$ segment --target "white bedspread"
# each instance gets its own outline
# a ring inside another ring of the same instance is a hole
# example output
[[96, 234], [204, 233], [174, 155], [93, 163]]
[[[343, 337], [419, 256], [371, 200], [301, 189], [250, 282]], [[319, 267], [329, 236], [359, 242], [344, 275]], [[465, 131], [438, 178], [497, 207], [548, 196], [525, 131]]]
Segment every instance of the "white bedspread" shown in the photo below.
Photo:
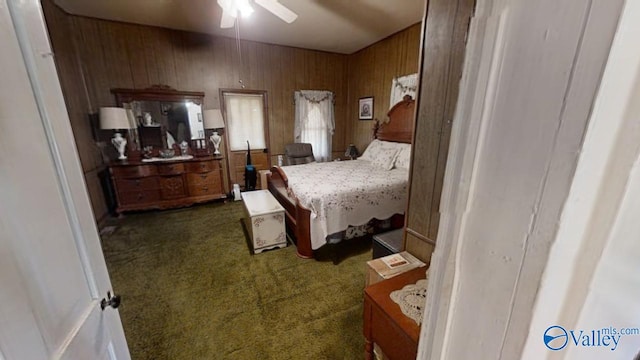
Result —
[[373, 166], [367, 161], [361, 160], [319, 163], [314, 163], [282, 167], [288, 179], [289, 188], [299, 200], [302, 205], [311, 210], [311, 245], [314, 250], [326, 244], [326, 237], [331, 234], [345, 230], [350, 226], [362, 225], [374, 218], [381, 220], [386, 219], [397, 213], [404, 213], [407, 201], [408, 169], [394, 169], [386, 171]]

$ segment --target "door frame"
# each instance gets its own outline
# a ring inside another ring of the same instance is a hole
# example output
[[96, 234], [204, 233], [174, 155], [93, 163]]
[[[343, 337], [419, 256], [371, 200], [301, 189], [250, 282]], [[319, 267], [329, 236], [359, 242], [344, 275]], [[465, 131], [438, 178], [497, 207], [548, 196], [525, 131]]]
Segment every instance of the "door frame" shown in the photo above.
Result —
[[[226, 93], [235, 93], [244, 94], [261, 95], [263, 98], [263, 107], [265, 140], [268, 168], [271, 168], [271, 151], [269, 129], [269, 117], [268, 94], [266, 90], [239, 89], [227, 88], [219, 88], [220, 107], [223, 117], [226, 121], [228, 127], [228, 116], [226, 110], [224, 95]], [[226, 158], [225, 161], [227, 169], [227, 178], [229, 191], [232, 191], [233, 184], [231, 174], [233, 170], [231, 167], [231, 152], [229, 144], [228, 130], [226, 128], [224, 132], [225, 143], [224, 145]]]
[[[561, 352], [546, 351], [541, 339], [546, 328], [556, 324], [575, 329], [582, 314], [585, 302], [598, 284], [592, 283], [607, 247], [635, 240], [633, 234], [614, 234], [616, 223], [621, 219], [623, 207], [639, 184], [630, 181], [639, 168], [640, 146], [637, 142], [640, 132], [640, 51], [636, 41], [640, 35], [640, 2], [627, 1], [625, 5], [596, 100], [576, 171], [562, 216], [557, 237], [550, 252], [544, 279], [540, 286], [529, 333], [523, 352], [523, 359], [557, 359], [560, 352], [566, 357], [567, 351]], [[624, 356], [630, 359], [635, 352]], [[614, 299], [618, 298], [615, 293], [610, 295]], [[593, 358], [601, 358], [595, 353]]]
[[[459, 258], [465, 249], [466, 240], [461, 238], [468, 221], [467, 211], [471, 208], [471, 196], [474, 190], [475, 174], [479, 168], [478, 157], [489, 130], [486, 117], [494, 103], [494, 87], [498, 79], [500, 64], [492, 61], [494, 57], [499, 56], [503, 50], [510, 6], [520, 6], [519, 1], [501, 0], [478, 0], [475, 13], [471, 20], [459, 97], [453, 125], [440, 210], [441, 214], [437, 245], [432, 257], [427, 295], [427, 302], [419, 342], [418, 359], [447, 359], [447, 346], [460, 343], [463, 339], [453, 338], [450, 329], [457, 314], [452, 304], [459, 300], [460, 285], [458, 277], [460, 269]], [[598, 12], [603, 6], [603, 1], [595, 0], [598, 8], [590, 14], [609, 32], [614, 31], [620, 14], [615, 12], [623, 2], [617, 0], [616, 5]], [[590, 55], [606, 60], [608, 49], [605, 41], [590, 33], [591, 39], [597, 39]], [[547, 257], [524, 255], [530, 265], [544, 268]], [[517, 303], [517, 297], [523, 295], [510, 288], [513, 297], [511, 306]], [[527, 335], [522, 336], [519, 332], [509, 336], [517, 336], [523, 346]], [[549, 1], [540, 5], [553, 11]], [[529, 323], [519, 324], [518, 329], [529, 328]], [[498, 333], [496, 337], [501, 338], [507, 334]], [[484, 261], [494, 261], [485, 257]], [[535, 280], [541, 281], [542, 275]]]

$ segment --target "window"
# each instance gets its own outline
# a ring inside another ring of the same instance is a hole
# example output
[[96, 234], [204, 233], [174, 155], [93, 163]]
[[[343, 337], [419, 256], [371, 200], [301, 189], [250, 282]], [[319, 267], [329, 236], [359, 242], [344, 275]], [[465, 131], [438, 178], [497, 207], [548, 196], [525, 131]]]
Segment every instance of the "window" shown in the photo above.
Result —
[[263, 95], [259, 94], [231, 93], [225, 93], [224, 97], [227, 120], [229, 143], [230, 151], [239, 151], [247, 149], [247, 142], [248, 140], [252, 149], [263, 149], [267, 148], [265, 143], [264, 114], [264, 101]]
[[334, 132], [334, 114], [333, 93], [326, 91], [317, 91], [305, 90], [305, 91], [295, 91], [296, 112], [295, 127], [295, 142], [306, 143], [311, 143], [315, 159], [320, 162], [331, 160], [331, 154], [332, 136]]
[[[266, 107], [267, 101], [267, 92], [262, 90], [236, 89], [220, 89], [220, 94], [222, 107], [221, 111], [226, 122], [225, 130], [227, 143], [223, 145], [229, 171], [228, 173], [230, 184], [245, 184], [245, 172], [249, 159], [257, 171], [270, 169], [270, 158], [268, 138], [268, 111]], [[247, 152], [247, 140], [250, 145], [251, 151]]]

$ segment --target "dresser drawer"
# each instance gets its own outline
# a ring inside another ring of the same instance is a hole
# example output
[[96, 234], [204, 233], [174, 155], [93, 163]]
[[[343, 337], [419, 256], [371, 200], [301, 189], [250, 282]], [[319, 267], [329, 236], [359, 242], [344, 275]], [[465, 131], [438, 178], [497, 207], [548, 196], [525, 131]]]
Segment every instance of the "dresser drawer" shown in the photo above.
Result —
[[138, 178], [150, 176], [153, 176], [157, 174], [156, 167], [152, 165], [139, 165], [137, 166], [117, 166], [110, 168], [112, 169], [114, 178]]
[[190, 173], [186, 174], [187, 180], [189, 186], [196, 185], [201, 185], [217, 183], [219, 184], [221, 179], [220, 174], [217, 170], [213, 172], [199, 173]]
[[158, 174], [163, 175], [174, 175], [181, 174], [185, 172], [185, 168], [183, 163], [175, 163], [173, 164], [167, 164], [157, 165], [157, 168]]
[[155, 190], [159, 188], [157, 177], [148, 177], [144, 178], [116, 178], [116, 184], [118, 191], [123, 192], [127, 192], [149, 190]]
[[180, 175], [177, 176], [168, 176], [160, 177], [159, 179], [161, 198], [164, 199], [173, 199], [187, 196], [183, 177]]
[[141, 191], [119, 191], [118, 195], [121, 205], [125, 205], [142, 204], [155, 202], [160, 200], [160, 194], [159, 190], [145, 190]]
[[213, 171], [219, 169], [219, 162], [211, 160], [209, 161], [204, 161], [190, 162], [185, 164], [186, 171], [190, 173], [201, 173]]
[[199, 184], [195, 185], [191, 184], [189, 186], [189, 195], [192, 196], [220, 195], [222, 195], [222, 190], [221, 185], [219, 180], [214, 182], [206, 184]]

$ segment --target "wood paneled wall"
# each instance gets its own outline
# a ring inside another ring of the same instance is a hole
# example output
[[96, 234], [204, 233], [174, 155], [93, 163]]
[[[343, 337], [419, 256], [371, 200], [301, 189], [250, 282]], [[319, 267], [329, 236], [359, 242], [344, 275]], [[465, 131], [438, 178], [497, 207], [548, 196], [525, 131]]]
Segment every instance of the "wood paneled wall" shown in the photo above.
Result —
[[240, 88], [239, 79], [249, 89], [264, 90], [268, 91], [270, 134], [269, 144], [272, 155], [284, 153], [284, 144], [293, 142], [293, 122], [294, 116], [293, 91], [301, 89], [319, 89], [333, 91], [336, 95], [336, 132], [333, 139], [333, 146], [337, 149], [344, 149], [347, 84], [344, 80], [347, 75], [347, 56], [343, 55], [246, 41], [241, 41], [241, 58], [236, 48], [236, 41], [232, 39], [147, 26], [114, 22], [75, 16], [71, 16], [70, 21], [77, 38], [77, 50], [87, 78], [90, 110], [95, 111], [102, 106], [115, 105], [115, 99], [110, 92], [110, 88], [145, 88], [155, 84], [167, 85], [181, 91], [205, 91], [204, 108], [220, 108], [219, 88]]
[[423, 37], [422, 64], [419, 76], [420, 88], [417, 103], [417, 111], [412, 152], [412, 162], [410, 178], [409, 201], [405, 218], [405, 249], [425, 262], [429, 261], [434, 248], [440, 219], [440, 200], [443, 184], [453, 118], [457, 103], [459, 85], [462, 73], [468, 25], [473, 12], [475, 0], [430, 0], [426, 12], [427, 19]]
[[[241, 41], [241, 52], [237, 51], [236, 41], [232, 39], [160, 28], [71, 16], [70, 21], [77, 38], [77, 50], [87, 80], [90, 110], [95, 112], [100, 106], [115, 106], [115, 99], [110, 92], [110, 88], [145, 88], [155, 84], [167, 85], [182, 91], [205, 91], [204, 108], [220, 108], [219, 88], [240, 88], [240, 79], [247, 89], [267, 90], [269, 103], [269, 148], [273, 157], [283, 153], [285, 144], [293, 142], [294, 115], [293, 92], [300, 89], [315, 89], [330, 90], [336, 94], [335, 112], [336, 129], [333, 139], [333, 148], [344, 152], [347, 84], [344, 80], [347, 75], [347, 56], [342, 55], [246, 41]], [[227, 192], [231, 186], [225, 185]]]
[[97, 220], [108, 214], [97, 174], [107, 166], [92, 136], [88, 115], [97, 113], [99, 107], [116, 105], [110, 88], [144, 88], [158, 84], [167, 85], [179, 90], [205, 92], [204, 109], [220, 108], [219, 88], [240, 88], [239, 79], [248, 89], [267, 90], [269, 102], [269, 145], [274, 165], [277, 154], [283, 154], [285, 144], [293, 142], [294, 115], [293, 92], [301, 89], [328, 90], [335, 92], [335, 132], [333, 138], [334, 155], [341, 155], [349, 143], [355, 143], [361, 151], [370, 141], [372, 121], [358, 121], [358, 97], [375, 96], [375, 117], [383, 120], [386, 116], [392, 78], [417, 72], [420, 25], [415, 25], [352, 55], [337, 54], [247, 41], [241, 41], [242, 62], [237, 51], [234, 39], [140, 25], [115, 22], [70, 15], [61, 10], [49, 0], [44, 0], [43, 5], [66, 101]]
[[358, 100], [362, 97], [374, 96], [374, 119], [386, 121], [393, 78], [418, 72], [419, 53], [421, 30], [421, 24], [419, 23], [355, 53], [349, 56], [348, 63], [349, 87], [346, 136], [345, 144], [354, 143], [361, 153], [372, 139], [372, 128], [375, 121], [359, 121], [358, 116]]
[[85, 82], [75, 47], [73, 33], [70, 24], [68, 15], [50, 1], [42, 1], [43, 11], [45, 15], [51, 43], [55, 53], [55, 60], [58, 74], [65, 99], [66, 105], [83, 170], [88, 191], [92, 204], [94, 215], [98, 220], [104, 218], [107, 214], [107, 207], [99, 175], [104, 169], [104, 163], [102, 152], [93, 137], [89, 117], [89, 100], [86, 94]]

